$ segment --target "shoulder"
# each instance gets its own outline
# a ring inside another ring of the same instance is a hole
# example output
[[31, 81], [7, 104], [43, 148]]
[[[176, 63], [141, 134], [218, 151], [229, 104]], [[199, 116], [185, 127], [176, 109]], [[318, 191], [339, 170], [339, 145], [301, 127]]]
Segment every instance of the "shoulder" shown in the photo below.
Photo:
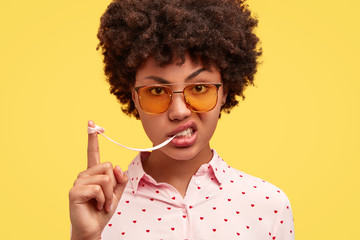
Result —
[[241, 191], [241, 195], [249, 199], [249, 201], [265, 206], [278, 209], [290, 209], [290, 201], [288, 197], [284, 191], [279, 187], [269, 182], [257, 177], [236, 169], [229, 166], [228, 171], [227, 179], [228, 185], [232, 183], [232, 187], [234, 191]]
[[250, 220], [255, 216], [254, 224], [267, 222], [271, 227], [271, 231], [272, 236], [276, 236], [276, 239], [294, 239], [294, 222], [292, 210], [289, 198], [282, 189], [269, 182], [233, 168], [229, 166], [228, 177], [233, 178], [233, 185], [228, 181], [227, 185], [231, 187], [233, 192], [238, 192], [238, 202], [242, 207], [242, 211]]
[[255, 199], [262, 200], [267, 200], [266, 202], [270, 203], [271, 202], [284, 205], [289, 205], [289, 199], [283, 190], [279, 187], [265, 180], [255, 176], [249, 174], [234, 168], [228, 165], [218, 154], [215, 150], [213, 150], [214, 154], [213, 161], [212, 159], [211, 164], [215, 169], [214, 173], [220, 181], [223, 186], [231, 190], [240, 194], [241, 196], [250, 198], [251, 200]]
[[221, 171], [223, 174], [216, 173], [216, 168], [214, 172], [219, 176], [222, 192], [222, 197], [226, 199], [227, 198], [232, 208], [238, 209], [236, 213], [242, 216], [248, 226], [253, 227], [259, 226], [261, 230], [265, 225], [269, 226], [266, 230], [267, 233], [271, 233], [277, 239], [294, 239], [294, 223], [291, 205], [288, 197], [281, 188], [265, 180], [236, 169], [226, 164], [226, 161], [217, 161], [221, 167]]
[[215, 168], [214, 172], [218, 179], [225, 185], [235, 191], [241, 191], [244, 195], [248, 193], [253, 196], [261, 196], [268, 201], [271, 197], [281, 202], [289, 202], [288, 198], [284, 191], [279, 187], [265, 180], [255, 176], [249, 174], [234, 168], [230, 166], [219, 156], [215, 150], [213, 150], [214, 156], [210, 164]]

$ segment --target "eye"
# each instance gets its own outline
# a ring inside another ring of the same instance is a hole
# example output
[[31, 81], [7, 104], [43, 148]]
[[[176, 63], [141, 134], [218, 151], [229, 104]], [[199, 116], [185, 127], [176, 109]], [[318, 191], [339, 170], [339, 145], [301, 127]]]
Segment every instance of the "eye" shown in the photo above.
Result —
[[164, 89], [161, 87], [150, 87], [148, 90], [149, 93], [153, 95], [159, 95], [164, 94], [166, 93]]
[[191, 88], [191, 92], [197, 94], [204, 93], [208, 90], [208, 86], [206, 85], [195, 85]]

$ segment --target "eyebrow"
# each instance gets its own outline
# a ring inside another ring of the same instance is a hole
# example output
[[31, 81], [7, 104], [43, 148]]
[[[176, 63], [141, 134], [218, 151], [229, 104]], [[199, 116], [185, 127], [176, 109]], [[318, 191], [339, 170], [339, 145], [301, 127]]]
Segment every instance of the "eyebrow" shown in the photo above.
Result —
[[[205, 68], [202, 68], [192, 73], [187, 77], [186, 76], [185, 81], [188, 81], [194, 78], [202, 72], [204, 71], [208, 71], [211, 72], [211, 70], [207, 68], [203, 67]], [[144, 78], [147, 79], [152, 79], [159, 82], [160, 83], [165, 84], [169, 84], [171, 83], [167, 80], [160, 77], [154, 76], [148, 76]]]

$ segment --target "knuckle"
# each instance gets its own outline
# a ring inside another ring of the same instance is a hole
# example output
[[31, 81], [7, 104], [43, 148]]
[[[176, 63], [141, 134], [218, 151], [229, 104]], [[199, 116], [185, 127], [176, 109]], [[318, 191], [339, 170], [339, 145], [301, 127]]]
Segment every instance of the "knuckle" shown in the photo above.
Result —
[[82, 178], [84, 176], [84, 172], [80, 172], [77, 177], [77, 179]]
[[75, 186], [79, 185], [79, 181], [80, 181], [78, 177], [74, 182], [73, 186]]
[[99, 146], [94, 146], [96, 147], [88, 147], [87, 150], [88, 153], [97, 152], [99, 152]]
[[102, 192], [102, 190], [100, 186], [99, 185], [95, 185], [93, 188], [93, 192], [94, 190], [95, 194], [98, 194]]
[[75, 197], [76, 193], [76, 189], [74, 187], [70, 189], [68, 196], [70, 201], [73, 201]]
[[102, 180], [104, 184], [108, 184], [112, 181], [111, 180], [110, 176], [106, 175], [104, 175], [103, 178], [103, 180]]
[[104, 164], [107, 169], [112, 169], [113, 167], [112, 163], [110, 162], [105, 162]]

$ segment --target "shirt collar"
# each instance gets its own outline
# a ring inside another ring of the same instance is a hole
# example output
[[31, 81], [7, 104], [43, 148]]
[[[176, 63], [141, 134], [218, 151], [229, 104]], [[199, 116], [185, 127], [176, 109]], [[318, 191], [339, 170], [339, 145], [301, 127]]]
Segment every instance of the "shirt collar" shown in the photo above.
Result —
[[[220, 185], [221, 185], [225, 177], [229, 167], [226, 163], [217, 153], [214, 149], [212, 149], [213, 155], [212, 159], [210, 160], [208, 164], [203, 164], [199, 169], [196, 174], [210, 174], [214, 175]], [[151, 153], [149, 152], [140, 152], [128, 166], [128, 174], [129, 180], [134, 191], [136, 193], [140, 182], [142, 178], [149, 180], [153, 179], [144, 172], [142, 164], [142, 160], [148, 158]]]
[[217, 153], [214, 149], [212, 149], [213, 155], [213, 156], [209, 163], [207, 164], [202, 165], [199, 170], [198, 173], [206, 172], [209, 174], [213, 174], [220, 185], [222, 184], [226, 176], [227, 169], [230, 167], [226, 164], [226, 163]]
[[136, 192], [140, 181], [145, 175], [146, 174], [143, 169], [142, 163], [142, 159], [145, 159], [152, 153], [148, 152], [140, 152], [129, 165], [128, 168], [128, 174], [129, 180], [131, 184], [134, 191], [135, 192]]

